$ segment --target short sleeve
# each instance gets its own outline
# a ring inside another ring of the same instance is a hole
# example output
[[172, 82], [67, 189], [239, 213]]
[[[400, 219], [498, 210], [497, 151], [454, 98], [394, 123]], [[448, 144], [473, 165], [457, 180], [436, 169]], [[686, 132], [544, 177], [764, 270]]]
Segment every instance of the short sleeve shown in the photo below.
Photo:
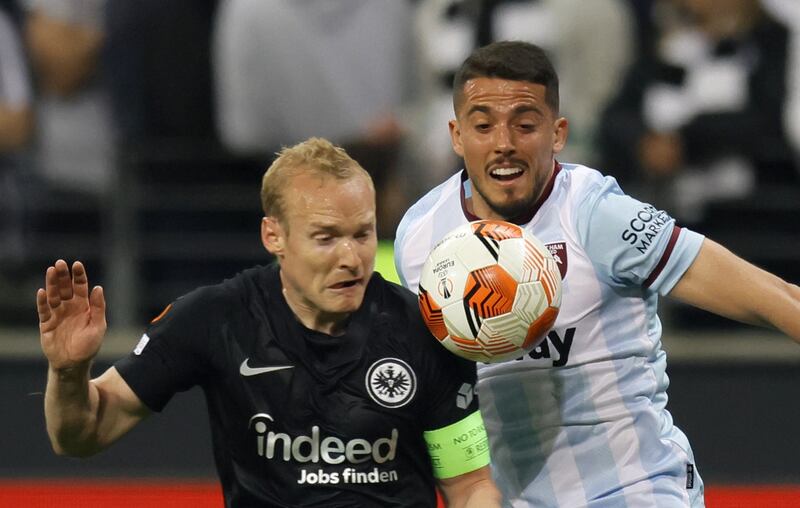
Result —
[[429, 343], [433, 346], [429, 356], [433, 363], [430, 367], [432, 385], [427, 391], [430, 395], [427, 408], [423, 417], [423, 434], [431, 461], [434, 476], [439, 479], [450, 478], [473, 471], [490, 463], [488, 440], [485, 427], [479, 410], [476, 386], [476, 364], [456, 356], [438, 344], [433, 337], [429, 336]]
[[423, 424], [424, 430], [434, 430], [450, 425], [463, 419], [478, 409], [478, 400], [476, 388], [476, 363], [458, 357], [440, 345], [436, 343], [436, 339], [425, 330], [426, 335], [425, 339], [429, 344], [427, 355], [429, 364], [425, 367], [428, 374], [427, 384], [429, 397]]
[[211, 365], [210, 352], [213, 348], [209, 343], [213, 335], [215, 317], [219, 312], [219, 307], [209, 288], [202, 288], [176, 300], [151, 322], [137, 345], [131, 353], [117, 362], [115, 367], [126, 382], [148, 408], [160, 412], [175, 393], [187, 390], [203, 382], [207, 376]]
[[624, 194], [613, 178], [605, 177], [587, 191], [577, 205], [575, 223], [580, 240], [592, 262], [599, 277], [614, 286], [621, 287], [638, 286], [664, 294], [668, 293], [691, 264], [698, 253], [704, 236], [677, 226], [675, 220], [665, 211]]

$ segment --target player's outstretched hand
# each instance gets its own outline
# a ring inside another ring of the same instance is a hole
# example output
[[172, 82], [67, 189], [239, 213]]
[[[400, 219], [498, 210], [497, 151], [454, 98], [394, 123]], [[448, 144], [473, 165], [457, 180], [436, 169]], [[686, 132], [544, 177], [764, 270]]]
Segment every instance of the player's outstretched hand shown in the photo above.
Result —
[[45, 289], [38, 289], [36, 298], [42, 349], [52, 369], [59, 370], [88, 364], [98, 352], [106, 331], [105, 302], [102, 288], [98, 285], [89, 291], [87, 272], [80, 261], [73, 262], [72, 273], [64, 260], [59, 260], [46, 270]]

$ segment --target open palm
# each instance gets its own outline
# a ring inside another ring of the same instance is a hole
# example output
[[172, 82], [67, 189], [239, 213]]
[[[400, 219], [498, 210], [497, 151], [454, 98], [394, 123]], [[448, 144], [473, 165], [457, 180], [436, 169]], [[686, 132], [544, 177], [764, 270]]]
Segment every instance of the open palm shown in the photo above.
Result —
[[42, 349], [53, 369], [65, 369], [85, 364], [94, 358], [99, 350], [106, 331], [105, 302], [102, 288], [98, 286], [89, 291], [88, 278], [83, 264], [77, 261], [73, 265], [71, 274], [66, 261], [60, 260], [46, 270], [45, 289], [38, 289], [36, 299]]

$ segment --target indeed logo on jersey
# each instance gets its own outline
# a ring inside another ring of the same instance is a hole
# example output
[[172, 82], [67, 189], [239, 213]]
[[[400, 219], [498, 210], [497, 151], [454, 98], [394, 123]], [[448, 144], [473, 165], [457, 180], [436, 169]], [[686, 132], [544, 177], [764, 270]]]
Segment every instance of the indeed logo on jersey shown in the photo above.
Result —
[[[393, 427], [390, 437], [376, 439], [373, 443], [359, 437], [346, 441], [334, 436], [321, 436], [319, 427], [315, 425], [311, 427], [310, 435], [291, 436], [287, 433], [275, 432], [269, 429], [268, 423], [275, 420], [267, 413], [258, 413], [250, 418], [249, 427], [256, 433], [256, 452], [259, 456], [272, 460], [294, 461], [299, 463], [350, 464], [360, 464], [370, 460], [379, 465], [394, 460], [396, 454], [399, 432]], [[321, 470], [314, 472], [302, 471], [297, 483], [380, 483], [397, 480], [397, 471], [382, 471], [375, 467], [372, 472], [358, 472], [352, 468], [332, 472]]]

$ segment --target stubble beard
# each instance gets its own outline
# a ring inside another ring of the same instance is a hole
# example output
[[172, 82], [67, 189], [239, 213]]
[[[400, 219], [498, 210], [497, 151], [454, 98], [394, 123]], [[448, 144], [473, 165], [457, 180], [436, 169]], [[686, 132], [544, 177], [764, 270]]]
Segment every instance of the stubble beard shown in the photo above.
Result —
[[478, 188], [474, 188], [478, 193], [486, 204], [493, 212], [501, 217], [505, 220], [511, 220], [522, 215], [531, 210], [535, 203], [536, 199], [535, 193], [531, 192], [530, 194], [519, 199], [505, 202], [498, 202], [490, 198]]

